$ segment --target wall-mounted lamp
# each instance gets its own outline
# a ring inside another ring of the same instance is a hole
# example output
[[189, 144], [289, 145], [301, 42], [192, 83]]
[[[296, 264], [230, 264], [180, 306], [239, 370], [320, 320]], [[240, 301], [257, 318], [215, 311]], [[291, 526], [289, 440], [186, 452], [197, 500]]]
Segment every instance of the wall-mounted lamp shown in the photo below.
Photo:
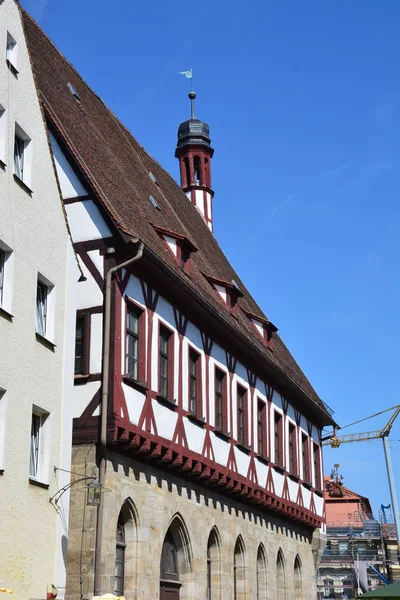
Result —
[[[77, 489], [86, 493], [86, 504], [89, 506], [99, 506], [100, 502], [101, 493], [111, 491], [110, 489], [102, 486], [99, 482], [96, 474], [94, 472], [91, 476], [84, 476], [82, 475], [77, 479], [64, 486], [53, 495], [49, 500], [58, 511], [58, 503], [63, 494], [74, 485], [84, 481], [90, 482]], [[80, 474], [54, 467], [54, 472], [59, 471], [64, 471], [76, 475], [80, 475]]]

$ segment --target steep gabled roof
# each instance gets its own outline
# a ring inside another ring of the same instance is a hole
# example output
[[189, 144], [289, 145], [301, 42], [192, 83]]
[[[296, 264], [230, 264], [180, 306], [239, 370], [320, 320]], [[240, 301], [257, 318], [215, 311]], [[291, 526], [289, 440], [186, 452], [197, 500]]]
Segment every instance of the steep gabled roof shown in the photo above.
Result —
[[[295, 385], [301, 397], [310, 400], [317, 413], [319, 422], [332, 423], [330, 415], [292, 356], [278, 335], [274, 333], [274, 352], [269, 351], [255, 333], [247, 313], [267, 319], [232, 267], [195, 208], [174, 180], [143, 148], [126, 128], [89, 87], [27, 13], [23, 11], [23, 21], [33, 69], [42, 102], [47, 115], [96, 191], [101, 202], [121, 231], [142, 240], [146, 247], [158, 255], [178, 276], [219, 313], [259, 351], [283, 380]], [[185, 276], [156, 232], [157, 227], [171, 231], [188, 239], [198, 250], [191, 258], [191, 279]], [[241, 310], [236, 318], [223, 307], [211, 285], [205, 276], [223, 281], [236, 281], [243, 294], [238, 303]], [[77, 89], [80, 101], [67, 90], [68, 81]], [[159, 211], [149, 199], [150, 195], [157, 200]], [[156, 176], [158, 186], [149, 175], [149, 171]]]

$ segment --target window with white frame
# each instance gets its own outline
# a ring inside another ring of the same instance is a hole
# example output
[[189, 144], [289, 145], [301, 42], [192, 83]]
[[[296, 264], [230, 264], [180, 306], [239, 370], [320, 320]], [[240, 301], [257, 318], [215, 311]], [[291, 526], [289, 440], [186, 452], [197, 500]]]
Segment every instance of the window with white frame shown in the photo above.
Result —
[[37, 280], [36, 303], [36, 333], [52, 342], [53, 341], [54, 333], [55, 286], [45, 277], [39, 273]]
[[0, 162], [4, 164], [6, 163], [6, 142], [7, 124], [6, 126], [7, 118], [6, 111], [4, 107], [0, 104]]
[[0, 308], [9, 313], [11, 313], [12, 299], [13, 265], [13, 253], [11, 248], [4, 242], [0, 239]]
[[15, 122], [14, 151], [14, 175], [27, 186], [31, 188], [32, 158], [32, 140], [20, 126]]
[[7, 390], [0, 385], [0, 470], [4, 470], [5, 438], [6, 418], [7, 402]]
[[50, 413], [35, 405], [32, 410], [31, 423], [30, 446], [29, 471], [29, 478], [37, 480], [46, 483], [48, 479], [49, 456], [50, 446]]
[[6, 59], [9, 65], [16, 71], [18, 66], [18, 45], [16, 41], [12, 35], [7, 31], [6, 46]]

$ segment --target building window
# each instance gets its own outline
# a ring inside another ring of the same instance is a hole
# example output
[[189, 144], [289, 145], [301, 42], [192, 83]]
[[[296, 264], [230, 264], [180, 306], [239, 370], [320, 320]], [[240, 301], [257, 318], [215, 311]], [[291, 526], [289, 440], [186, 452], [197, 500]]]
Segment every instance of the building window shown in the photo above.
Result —
[[165, 327], [161, 325], [160, 327], [159, 342], [159, 393], [162, 397], [172, 399], [173, 393], [173, 357], [174, 353], [173, 340], [173, 333]]
[[275, 412], [274, 419], [274, 432], [275, 454], [275, 464], [283, 467], [283, 458], [282, 435], [282, 417], [279, 413]]
[[125, 565], [125, 551], [126, 547], [125, 538], [125, 527], [123, 519], [121, 512], [117, 523], [116, 540], [116, 550], [115, 567], [115, 571], [114, 594], [117, 596], [122, 596], [124, 593]]
[[267, 567], [265, 551], [264, 546], [260, 544], [257, 555], [256, 572], [257, 600], [267, 600]]
[[302, 477], [303, 481], [308, 482], [309, 482], [310, 478], [309, 473], [309, 457], [308, 442], [308, 438], [304, 433], [302, 436]]
[[7, 120], [5, 108], [0, 104], [0, 163], [3, 163], [4, 166], [6, 162], [6, 149], [7, 127]]
[[86, 312], [82, 312], [78, 311], [76, 322], [75, 351], [75, 369], [74, 371], [75, 375], [85, 375], [89, 373], [89, 359], [90, 337], [90, 314]]
[[39, 273], [37, 281], [36, 308], [36, 333], [52, 342], [54, 331], [54, 308], [55, 294], [54, 285], [46, 278]]
[[18, 46], [16, 41], [11, 34], [7, 31], [6, 46], [6, 59], [9, 66], [17, 73], [18, 59]]
[[30, 451], [29, 476], [35, 480], [39, 480], [43, 482], [47, 481], [48, 476], [49, 450], [50, 441], [49, 428], [50, 414], [37, 406], [34, 406], [32, 411], [31, 422]]
[[276, 567], [276, 591], [277, 589], [276, 597], [280, 600], [287, 600], [287, 588], [285, 568], [285, 563], [282, 551], [280, 548], [278, 551]]
[[177, 549], [173, 538], [170, 532], [168, 532], [164, 541], [161, 558], [160, 597], [163, 600], [179, 600], [179, 590], [180, 586], [179, 579], [179, 571]]
[[241, 600], [245, 598], [245, 591], [246, 587], [245, 580], [245, 570], [244, 549], [243, 540], [239, 537], [236, 543], [234, 551], [234, 561], [233, 565], [234, 575], [234, 600]]
[[189, 411], [194, 415], [200, 418], [202, 417], [201, 388], [201, 356], [191, 348], [189, 351]]
[[294, 424], [289, 424], [289, 470], [291, 474], [297, 475], [297, 452], [296, 450], [297, 446], [296, 439], [297, 441], [296, 434], [296, 428]]
[[262, 400], [258, 399], [257, 410], [257, 429], [258, 449], [258, 453], [262, 456], [266, 457], [266, 404]]
[[127, 304], [126, 319], [126, 365], [125, 367], [127, 376], [138, 382], [142, 377], [141, 366], [143, 359], [141, 355], [141, 322], [144, 312], [130, 303]]
[[16, 122], [15, 126], [14, 147], [14, 175], [29, 188], [31, 185], [32, 149], [32, 140]]
[[237, 388], [237, 439], [238, 443], [243, 445], [247, 445], [247, 394], [246, 389], [238, 385]]
[[207, 546], [207, 600], [215, 600], [220, 597], [221, 586], [221, 582], [220, 549], [217, 535], [215, 529], [213, 529], [210, 534]]
[[320, 449], [319, 445], [314, 443], [313, 445], [314, 463], [314, 472], [315, 488], [319, 490], [322, 488], [321, 483], [320, 453]]
[[0, 240], [0, 308], [9, 313], [11, 313], [12, 297], [12, 287], [13, 265], [13, 254], [10, 247]]
[[227, 405], [226, 398], [227, 394], [226, 383], [226, 374], [222, 371], [216, 367], [215, 374], [215, 428], [222, 432], [227, 433]]
[[7, 404], [7, 393], [6, 389], [5, 389], [0, 386], [0, 470], [4, 469], [4, 463], [5, 441], [6, 418]]

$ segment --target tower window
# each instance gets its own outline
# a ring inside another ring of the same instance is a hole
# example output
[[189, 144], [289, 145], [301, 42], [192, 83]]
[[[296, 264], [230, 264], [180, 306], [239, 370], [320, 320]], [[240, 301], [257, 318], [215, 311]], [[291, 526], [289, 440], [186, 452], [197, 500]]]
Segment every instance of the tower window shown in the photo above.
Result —
[[199, 156], [195, 156], [193, 160], [194, 174], [194, 184], [197, 185], [202, 185], [201, 176], [200, 160]]
[[188, 157], [185, 157], [184, 160], [184, 164], [186, 179], [186, 186], [189, 186], [191, 181], [190, 172], [189, 160]]

